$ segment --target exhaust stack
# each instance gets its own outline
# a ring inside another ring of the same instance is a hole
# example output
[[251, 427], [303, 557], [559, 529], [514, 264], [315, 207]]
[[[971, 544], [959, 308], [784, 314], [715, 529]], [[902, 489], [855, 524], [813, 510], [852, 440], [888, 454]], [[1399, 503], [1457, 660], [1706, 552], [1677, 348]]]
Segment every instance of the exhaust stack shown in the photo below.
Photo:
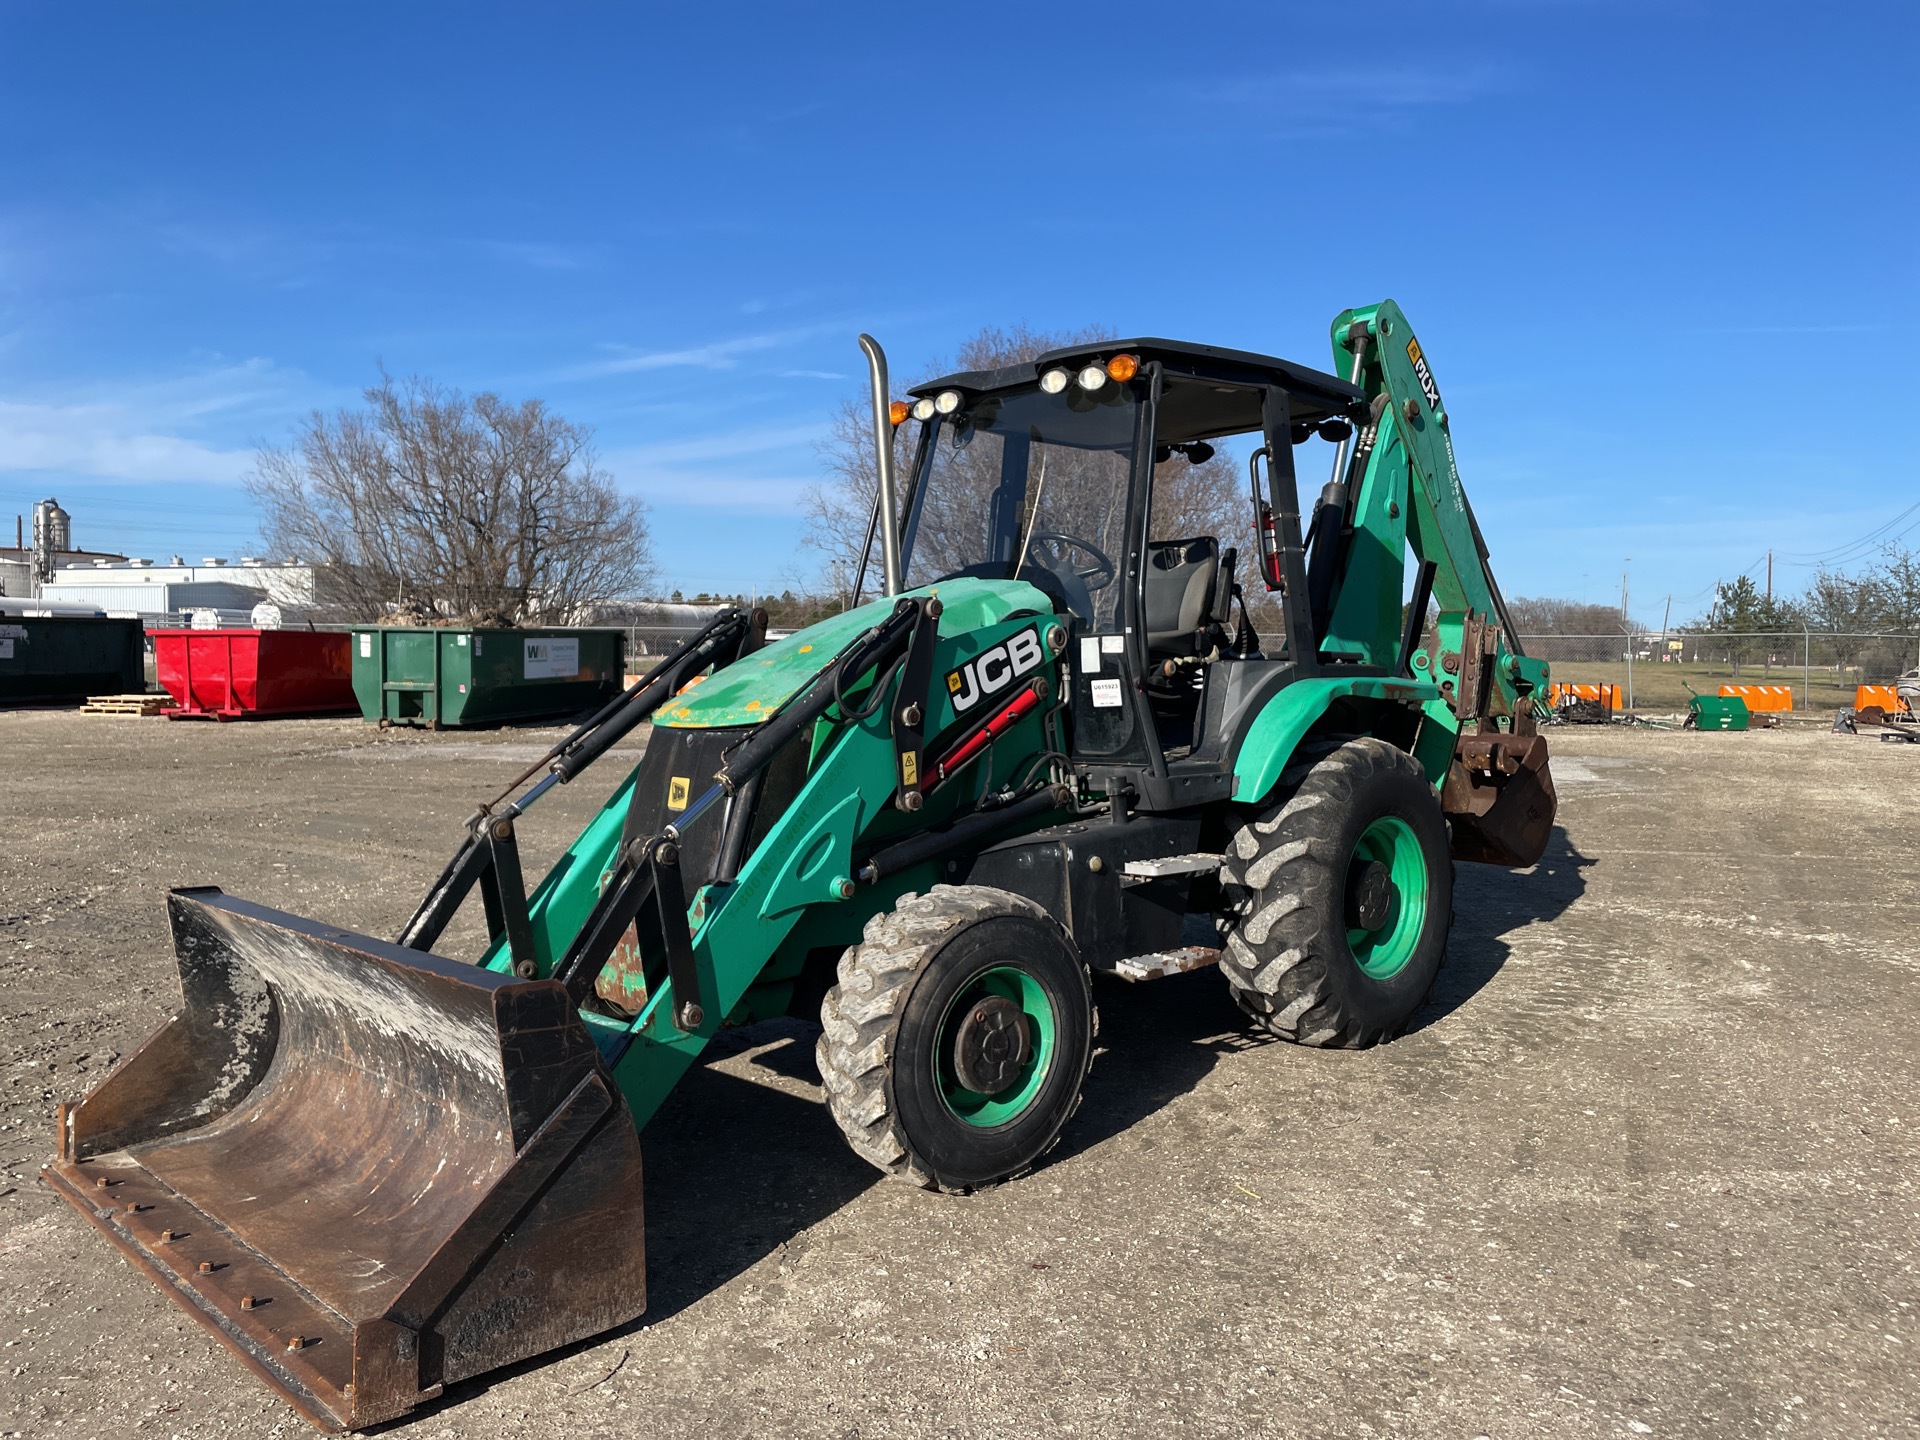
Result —
[[900, 542], [893, 462], [892, 425], [887, 362], [883, 349], [872, 336], [862, 333], [858, 341], [869, 362], [876, 457], [877, 496], [876, 504], [882, 548], [885, 594], [889, 597], [898, 595], [902, 588]]

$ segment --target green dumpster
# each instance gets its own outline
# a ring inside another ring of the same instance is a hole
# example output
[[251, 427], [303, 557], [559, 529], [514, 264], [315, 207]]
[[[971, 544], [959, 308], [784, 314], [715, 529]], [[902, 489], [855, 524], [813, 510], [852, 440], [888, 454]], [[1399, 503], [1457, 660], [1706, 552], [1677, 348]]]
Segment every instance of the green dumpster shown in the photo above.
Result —
[[460, 629], [425, 627], [361, 627], [353, 630], [353, 688], [368, 721], [423, 726], [434, 729], [566, 715], [601, 704], [623, 684], [624, 631], [604, 629]]
[[80, 616], [37, 616], [0, 613], [0, 704], [40, 701], [79, 700], [91, 696], [136, 694], [145, 691], [144, 632], [139, 619]]
[[1705, 731], [1747, 731], [1750, 724], [1750, 711], [1743, 697], [1735, 696], [1708, 696], [1695, 693], [1689, 701], [1688, 727]]

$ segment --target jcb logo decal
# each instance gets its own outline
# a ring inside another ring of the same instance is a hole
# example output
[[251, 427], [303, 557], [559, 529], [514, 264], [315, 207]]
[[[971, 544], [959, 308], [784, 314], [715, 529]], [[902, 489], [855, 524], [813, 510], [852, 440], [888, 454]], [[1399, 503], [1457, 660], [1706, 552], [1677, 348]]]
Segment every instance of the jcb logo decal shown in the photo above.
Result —
[[1440, 400], [1436, 384], [1416, 338], [1409, 338], [1407, 345], [1408, 357], [1413, 366], [1416, 377], [1429, 408], [1437, 412], [1440, 408]]
[[946, 683], [956, 714], [965, 714], [981, 701], [1007, 688], [1017, 679], [1040, 667], [1046, 657], [1036, 626], [1029, 626], [947, 674]]

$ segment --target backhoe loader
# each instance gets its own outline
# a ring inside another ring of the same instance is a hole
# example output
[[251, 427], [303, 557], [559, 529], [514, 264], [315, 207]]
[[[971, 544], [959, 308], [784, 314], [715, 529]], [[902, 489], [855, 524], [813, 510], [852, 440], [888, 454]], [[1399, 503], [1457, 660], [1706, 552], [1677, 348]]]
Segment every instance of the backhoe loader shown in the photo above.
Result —
[[[890, 401], [884, 353], [869, 337], [877, 491], [855, 603], [830, 619], [769, 643], [764, 612], [730, 609], [678, 647], [477, 813], [451, 861], [392, 942], [197, 888], [168, 897], [185, 1005], [82, 1100], [61, 1107], [47, 1182], [321, 1429], [361, 1428], [400, 1416], [458, 1381], [629, 1322], [645, 1308], [640, 1136], [720, 1026], [795, 1013], [821, 1020], [817, 1055], [827, 1106], [859, 1156], [912, 1185], [962, 1193], [1022, 1175], [1046, 1153], [1074, 1111], [1093, 1054], [1095, 973], [1137, 983], [1214, 964], [1253, 1025], [1303, 1045], [1357, 1047], [1392, 1039], [1424, 1004], [1446, 951], [1454, 860], [1527, 867], [1543, 854], [1556, 804], [1535, 715], [1549, 667], [1522, 654], [1455, 466], [1448, 415], [1420, 343], [1393, 302], [1336, 317], [1333, 374], [1259, 354], [1149, 338], [1079, 345], [997, 370], [951, 374]], [[645, 753], [551, 871], [529, 888], [516, 848], [519, 819], [555, 785], [569, 783], [647, 720]], [[1244, 535], [1160, 534], [1155, 486], [1226, 445], [1248, 463]], [[466, 962], [433, 948], [477, 889], [491, 939]], [[1295, 459], [1331, 449], [1331, 476], [1303, 517]]]

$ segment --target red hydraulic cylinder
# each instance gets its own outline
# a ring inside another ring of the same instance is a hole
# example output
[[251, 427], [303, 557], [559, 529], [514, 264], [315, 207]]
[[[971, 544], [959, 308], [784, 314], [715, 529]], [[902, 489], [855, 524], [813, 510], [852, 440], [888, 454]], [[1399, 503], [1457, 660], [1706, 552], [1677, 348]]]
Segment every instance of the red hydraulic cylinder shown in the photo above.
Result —
[[1036, 688], [1030, 686], [1014, 697], [985, 723], [946, 754], [929, 766], [929, 773], [921, 788], [923, 794], [929, 793], [975, 758], [996, 739], [1039, 706], [1041, 699]]

